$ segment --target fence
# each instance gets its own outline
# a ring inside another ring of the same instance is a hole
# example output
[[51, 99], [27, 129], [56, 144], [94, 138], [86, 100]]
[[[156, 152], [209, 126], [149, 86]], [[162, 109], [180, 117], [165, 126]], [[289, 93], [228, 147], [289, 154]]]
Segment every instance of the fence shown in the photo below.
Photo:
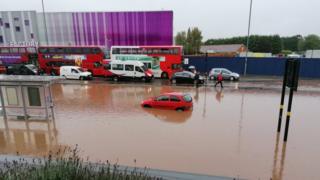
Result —
[[[200, 56], [187, 56], [183, 58], [189, 58], [189, 63], [184, 65], [186, 67], [192, 65], [196, 67], [198, 71], [202, 72], [202, 73], [210, 71], [211, 68], [226, 68], [232, 71], [240, 74], [244, 74], [245, 58], [243, 57], [236, 57], [232, 58], [228, 57], [210, 57]], [[248, 58], [247, 65], [247, 74], [254, 75], [261, 75], [278, 76], [283, 75], [283, 72], [286, 58]], [[301, 61], [300, 76], [307, 78], [320, 78], [320, 59], [315, 59], [301, 58], [300, 61]]]

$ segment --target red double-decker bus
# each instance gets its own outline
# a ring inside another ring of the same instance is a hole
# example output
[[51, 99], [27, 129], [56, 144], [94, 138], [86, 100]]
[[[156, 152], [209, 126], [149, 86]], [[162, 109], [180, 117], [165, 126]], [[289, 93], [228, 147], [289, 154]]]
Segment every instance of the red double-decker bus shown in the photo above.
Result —
[[103, 65], [104, 63], [103, 59], [105, 58], [105, 55], [101, 48], [96, 46], [86, 46], [88, 47], [82, 46], [42, 46], [38, 48], [38, 56], [39, 66], [41, 70], [48, 74], [55, 75], [59, 75], [59, 71], [61, 66], [70, 65], [74, 65], [79, 66], [91, 72], [93, 76], [105, 76], [106, 71]]
[[0, 46], [0, 73], [5, 73], [6, 71], [6, 67], [11, 65], [24, 64], [32, 64], [37, 65], [37, 52], [35, 47], [9, 46]]
[[152, 69], [155, 77], [161, 78], [165, 79], [171, 77], [174, 73], [182, 70], [182, 46], [111, 46], [111, 60], [135, 60], [143, 62], [147, 68]]

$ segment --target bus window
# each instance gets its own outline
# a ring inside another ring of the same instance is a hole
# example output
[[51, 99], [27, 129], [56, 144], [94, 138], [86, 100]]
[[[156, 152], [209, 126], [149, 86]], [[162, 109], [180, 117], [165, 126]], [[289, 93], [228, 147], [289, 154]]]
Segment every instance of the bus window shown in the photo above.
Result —
[[83, 53], [86, 54], [90, 54], [91, 53], [91, 49], [89, 48], [83, 48]]
[[160, 49], [153, 49], [153, 54], [160, 54]]
[[112, 54], [120, 54], [120, 49], [118, 48], [113, 48], [112, 50]]
[[34, 47], [28, 47], [27, 50], [28, 53], [36, 53], [36, 48]]
[[92, 51], [92, 53], [97, 54], [101, 53], [101, 50], [98, 48], [93, 48]]
[[82, 49], [80, 48], [72, 48], [72, 53], [77, 54], [81, 54], [82, 53]]
[[18, 51], [19, 53], [18, 48], [10, 48], [10, 53], [18, 53]]
[[56, 53], [63, 54], [65, 53], [65, 49], [63, 48], [56, 48]]
[[179, 52], [179, 48], [174, 48], [172, 54], [173, 54], [177, 55]]
[[65, 53], [68, 54], [72, 54], [72, 48], [65, 48]]
[[152, 49], [148, 49], [147, 52], [147, 54], [153, 54], [153, 50]]
[[138, 48], [136, 53], [139, 54], [143, 54], [143, 49], [139, 48], [139, 50]]
[[19, 53], [26, 53], [26, 49], [24, 48], [19, 48]]
[[1, 53], [9, 53], [9, 49], [7, 48], [1, 48], [0, 51], [1, 49]]
[[43, 54], [44, 54], [48, 53], [48, 48], [39, 48], [39, 52]]
[[48, 49], [49, 53], [56, 53], [56, 49], [54, 48], [50, 48]]
[[106, 64], [104, 68], [107, 70], [110, 70], [111, 69], [111, 65], [110, 64]]

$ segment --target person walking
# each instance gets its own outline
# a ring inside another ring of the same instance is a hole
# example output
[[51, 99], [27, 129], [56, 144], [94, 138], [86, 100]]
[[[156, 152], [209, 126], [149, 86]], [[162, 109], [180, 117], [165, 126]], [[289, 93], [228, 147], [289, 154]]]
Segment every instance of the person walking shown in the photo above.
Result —
[[216, 87], [219, 83], [222, 89], [223, 87], [223, 78], [222, 73], [219, 73], [217, 77], [217, 80], [214, 86]]

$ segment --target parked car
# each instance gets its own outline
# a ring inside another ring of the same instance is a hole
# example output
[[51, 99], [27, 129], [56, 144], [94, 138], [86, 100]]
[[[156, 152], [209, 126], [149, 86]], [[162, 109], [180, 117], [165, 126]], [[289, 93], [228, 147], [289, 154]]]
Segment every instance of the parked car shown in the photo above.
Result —
[[209, 73], [209, 79], [211, 80], [215, 80], [217, 78], [218, 74], [222, 73], [223, 79], [226, 80], [232, 80], [230, 81], [238, 80], [240, 79], [240, 75], [238, 73], [232, 72], [229, 70], [225, 68], [213, 68]]
[[35, 65], [31, 64], [18, 64], [16, 65], [11, 65], [6, 68], [6, 73], [10, 75], [39, 75], [39, 70]]
[[141, 105], [142, 107], [149, 108], [158, 108], [169, 109], [173, 110], [182, 111], [191, 109], [193, 105], [192, 98], [189, 94], [182, 93], [176, 92], [171, 92], [173, 93], [168, 93], [162, 94], [156, 97], [153, 97], [142, 102]]
[[61, 66], [60, 69], [60, 76], [65, 78], [68, 79], [77, 79], [82, 80], [86, 79], [87, 80], [91, 80], [92, 78], [92, 73], [84, 70], [81, 68], [77, 66]]
[[[175, 84], [176, 83], [196, 83], [197, 78], [195, 74], [189, 71], [183, 71], [179, 72], [176, 72], [171, 78], [171, 83]], [[198, 82], [199, 84], [203, 84], [204, 82], [204, 78], [202, 76], [198, 75]]]
[[138, 79], [146, 82], [150, 82], [154, 77], [152, 71], [146, 68], [146, 67], [142, 62], [138, 61], [134, 61], [130, 60], [126, 61], [117, 60], [113, 60], [106, 64], [106, 69], [111, 73], [108, 73], [108, 77], [114, 79], [112, 80], [117, 81], [120, 79], [130, 79], [130, 80], [134, 79]]

